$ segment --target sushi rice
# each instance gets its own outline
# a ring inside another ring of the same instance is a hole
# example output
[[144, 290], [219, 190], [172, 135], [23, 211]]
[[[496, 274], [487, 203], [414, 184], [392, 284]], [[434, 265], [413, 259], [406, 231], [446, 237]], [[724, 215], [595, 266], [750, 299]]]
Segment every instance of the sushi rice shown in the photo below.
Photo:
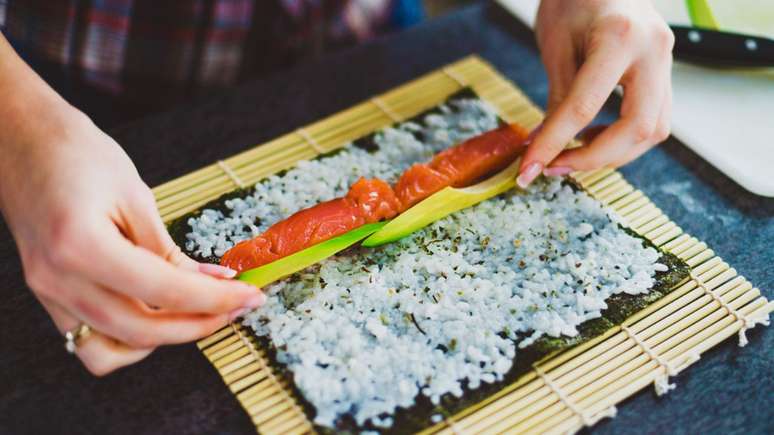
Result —
[[[368, 421], [377, 427], [391, 427], [396, 407], [411, 407], [421, 393], [437, 404], [445, 393], [461, 397], [463, 381], [471, 389], [500, 380], [510, 370], [519, 351], [543, 336], [576, 336], [581, 323], [600, 317], [607, 298], [618, 293], [643, 294], [654, 286], [654, 273], [668, 269], [657, 262], [660, 254], [618, 228], [616, 216], [584, 192], [575, 191], [559, 179], [540, 180], [526, 191], [514, 191], [454, 214], [402, 240], [375, 249], [355, 248], [265, 288], [268, 297], [266, 305], [246, 315], [244, 322], [259, 336], [268, 337], [277, 349], [277, 360], [291, 369], [296, 386], [316, 411], [315, 424], [331, 427], [344, 415], [351, 415], [360, 426]], [[188, 220], [192, 228], [186, 248], [193, 256], [221, 255], [237, 241], [257, 235], [275, 222], [303, 208], [340, 195], [360, 176], [379, 177], [393, 182], [408, 166], [464, 139], [496, 127], [496, 114], [478, 99], [464, 99], [442, 106], [440, 114], [427, 115], [421, 124], [407, 123], [381, 131], [374, 139], [380, 148], [374, 154], [352, 146], [333, 156], [300, 164], [280, 177], [272, 177], [257, 186], [253, 195], [228, 201], [229, 215], [206, 209], [200, 217]], [[421, 130], [422, 143], [410, 133]]]

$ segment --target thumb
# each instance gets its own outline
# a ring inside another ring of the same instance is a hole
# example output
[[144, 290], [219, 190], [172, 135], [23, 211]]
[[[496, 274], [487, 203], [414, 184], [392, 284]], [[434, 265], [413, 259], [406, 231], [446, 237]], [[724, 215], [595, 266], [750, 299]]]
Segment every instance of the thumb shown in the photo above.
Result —
[[185, 255], [173, 240], [166, 228], [158, 211], [154, 197], [150, 189], [143, 185], [143, 192], [135, 195], [122, 214], [124, 221], [123, 229], [128, 238], [136, 245], [144, 248], [163, 258], [170, 263], [187, 270], [196, 271], [210, 275], [217, 278], [233, 278], [237, 273], [231, 269], [215, 264], [200, 263]]

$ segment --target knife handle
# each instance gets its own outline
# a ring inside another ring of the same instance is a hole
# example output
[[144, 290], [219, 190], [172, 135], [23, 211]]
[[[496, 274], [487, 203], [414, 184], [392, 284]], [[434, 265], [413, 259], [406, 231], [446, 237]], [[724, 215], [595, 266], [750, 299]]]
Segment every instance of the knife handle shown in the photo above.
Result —
[[671, 28], [675, 36], [674, 54], [676, 59], [714, 66], [739, 67], [774, 67], [774, 40], [768, 38], [706, 29], [694, 27], [672, 25]]

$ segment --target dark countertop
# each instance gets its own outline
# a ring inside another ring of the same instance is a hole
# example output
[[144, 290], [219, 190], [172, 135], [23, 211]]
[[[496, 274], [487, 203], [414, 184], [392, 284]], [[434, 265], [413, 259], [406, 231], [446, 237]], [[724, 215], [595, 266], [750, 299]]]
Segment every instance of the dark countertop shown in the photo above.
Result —
[[[530, 31], [493, 4], [475, 6], [399, 34], [237, 88], [228, 93], [120, 128], [111, 133], [128, 151], [149, 185], [156, 185], [335, 112], [469, 54], [476, 52], [524, 89], [527, 94], [542, 105], [546, 101], [547, 83]], [[7, 229], [0, 223], [0, 279], [3, 295], [0, 305], [0, 409], [0, 433], [253, 433], [250, 421], [194, 345], [162, 348], [144, 361], [100, 380], [92, 377], [62, 349], [63, 341], [23, 282], [20, 263]], [[618, 418], [597, 424], [593, 433], [773, 433], [774, 421], [774, 330], [759, 327], [749, 333], [750, 345], [740, 349], [733, 337], [703, 355], [701, 361], [676, 378], [678, 389], [659, 399], [649, 387], [619, 406]], [[681, 228], [705, 242], [771, 299], [774, 295], [774, 201], [747, 193], [675, 140], [670, 140], [622, 170], [628, 180], [652, 198]], [[617, 103], [611, 102], [604, 116], [609, 118]]]

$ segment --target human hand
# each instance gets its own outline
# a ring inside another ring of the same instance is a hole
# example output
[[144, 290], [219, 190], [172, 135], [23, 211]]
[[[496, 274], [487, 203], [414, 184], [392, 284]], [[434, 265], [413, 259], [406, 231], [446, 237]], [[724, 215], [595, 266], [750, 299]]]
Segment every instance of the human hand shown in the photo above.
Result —
[[[648, 0], [542, 0], [537, 16], [536, 35], [549, 81], [549, 91], [547, 117], [529, 146], [523, 159], [518, 184], [524, 188], [542, 172], [550, 176], [563, 175], [578, 170], [589, 170], [607, 166], [617, 167], [629, 162], [668, 137], [670, 131], [672, 50], [674, 37], [667, 25]], [[593, 120], [618, 83], [625, 89], [619, 119], [607, 128], [594, 130], [596, 134], [582, 147], [565, 150], [565, 145]]]
[[157, 346], [190, 341], [210, 334], [248, 309], [257, 307], [265, 301], [265, 296], [249, 284], [217, 278], [232, 278], [236, 272], [219, 266], [199, 264], [184, 255], [173, 242], [159, 216], [153, 196], [120, 146], [82, 114], [54, 95], [42, 91], [44, 103], [6, 104], [0, 111], [3, 133], [0, 137], [0, 206], [19, 249], [27, 282], [62, 333], [75, 328], [82, 322], [92, 327], [93, 333], [77, 347], [76, 353], [91, 373], [101, 375], [144, 358]]

